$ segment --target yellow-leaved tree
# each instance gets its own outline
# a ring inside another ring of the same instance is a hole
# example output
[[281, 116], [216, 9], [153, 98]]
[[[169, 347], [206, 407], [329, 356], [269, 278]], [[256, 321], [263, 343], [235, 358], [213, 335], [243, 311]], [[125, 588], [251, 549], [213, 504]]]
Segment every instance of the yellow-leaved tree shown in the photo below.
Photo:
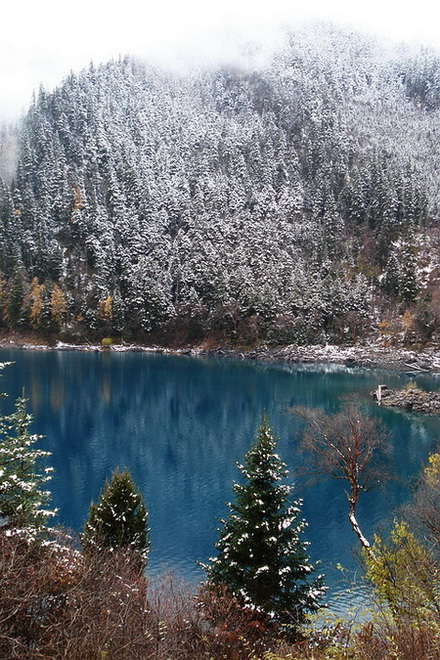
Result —
[[38, 278], [34, 277], [31, 283], [31, 287], [27, 297], [27, 303], [29, 312], [29, 321], [32, 328], [37, 329], [41, 328], [43, 321], [43, 301], [44, 285], [39, 283]]
[[54, 283], [52, 290], [50, 301], [50, 311], [52, 323], [59, 328], [62, 326], [65, 321], [67, 312], [67, 303], [66, 296], [58, 285]]

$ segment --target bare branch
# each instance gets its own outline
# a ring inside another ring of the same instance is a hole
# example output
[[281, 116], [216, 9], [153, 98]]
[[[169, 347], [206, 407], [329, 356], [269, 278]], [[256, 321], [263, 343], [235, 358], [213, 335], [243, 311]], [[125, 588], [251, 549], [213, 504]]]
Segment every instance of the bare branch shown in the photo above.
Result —
[[380, 423], [362, 413], [355, 401], [349, 399], [344, 401], [341, 411], [333, 415], [328, 415], [321, 409], [311, 409], [304, 407], [296, 407], [293, 412], [308, 423], [301, 444], [302, 448], [309, 456], [312, 473], [345, 481], [347, 485], [346, 493], [349, 505], [348, 518], [353, 529], [364, 548], [371, 552], [370, 544], [362, 532], [356, 517], [356, 507], [360, 493], [368, 491], [376, 487], [388, 477], [384, 468], [378, 464], [378, 458], [385, 454], [388, 444], [388, 435]]

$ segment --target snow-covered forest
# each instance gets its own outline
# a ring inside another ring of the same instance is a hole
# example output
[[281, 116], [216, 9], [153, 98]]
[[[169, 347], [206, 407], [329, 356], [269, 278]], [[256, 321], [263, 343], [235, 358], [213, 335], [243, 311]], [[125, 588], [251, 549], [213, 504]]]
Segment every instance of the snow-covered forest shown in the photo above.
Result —
[[200, 70], [184, 75], [156, 69], [127, 57], [69, 75], [53, 93], [42, 90], [16, 130], [3, 130], [0, 147], [2, 179], [0, 183], [0, 322], [6, 330], [34, 331], [68, 337], [79, 335], [188, 341], [211, 337], [248, 342], [266, 339], [277, 342], [354, 341], [371, 334], [427, 342], [440, 333], [440, 298], [435, 286], [439, 274], [440, 58], [434, 51], [387, 47], [364, 36], [325, 26], [291, 34], [288, 44], [259, 69], [220, 68]]

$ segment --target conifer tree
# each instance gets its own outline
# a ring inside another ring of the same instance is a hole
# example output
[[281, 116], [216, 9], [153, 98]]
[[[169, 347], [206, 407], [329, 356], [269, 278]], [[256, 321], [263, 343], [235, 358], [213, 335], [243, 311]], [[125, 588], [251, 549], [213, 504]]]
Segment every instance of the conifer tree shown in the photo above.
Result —
[[86, 552], [114, 551], [121, 548], [130, 548], [138, 552], [144, 565], [146, 563], [150, 547], [148, 523], [148, 516], [142, 496], [136, 489], [129, 472], [117, 469], [113, 473], [110, 480], [107, 480], [96, 504], [91, 503], [88, 519], [85, 523], [81, 540], [83, 547]]
[[40, 436], [30, 433], [29, 429], [32, 419], [31, 415], [27, 413], [26, 406], [27, 400], [22, 397], [17, 399], [15, 412], [10, 415], [0, 417], [0, 516], [3, 524], [15, 528], [41, 530], [51, 516], [55, 515], [55, 510], [45, 508], [51, 497], [50, 491], [45, 490], [44, 485], [51, 477], [52, 467], [40, 468], [39, 463], [40, 459], [49, 456], [49, 452], [38, 449], [34, 446]]
[[14, 274], [10, 281], [9, 286], [8, 299], [6, 309], [8, 324], [11, 328], [17, 328], [24, 322], [23, 309], [23, 304], [25, 293], [25, 282], [26, 280], [23, 268], [19, 268], [16, 269]]
[[258, 432], [258, 439], [245, 456], [244, 465], [239, 465], [245, 483], [234, 483], [233, 488], [236, 495], [235, 503], [229, 504], [232, 513], [227, 520], [222, 520], [223, 525], [217, 545], [218, 557], [210, 559], [210, 564], [204, 567], [206, 571], [208, 587], [223, 586], [245, 606], [257, 607], [277, 622], [295, 627], [307, 619], [307, 612], [315, 611], [324, 592], [321, 575], [310, 580], [315, 567], [309, 561], [306, 548], [308, 544], [300, 538], [306, 524], [300, 516], [301, 501], [290, 502], [292, 486], [282, 482], [289, 476], [285, 466], [276, 453], [276, 443], [264, 417]]

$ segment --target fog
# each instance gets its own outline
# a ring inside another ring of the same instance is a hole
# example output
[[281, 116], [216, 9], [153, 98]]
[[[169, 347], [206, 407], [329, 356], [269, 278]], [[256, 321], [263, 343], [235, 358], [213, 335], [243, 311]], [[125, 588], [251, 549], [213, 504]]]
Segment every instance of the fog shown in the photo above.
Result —
[[2, 10], [3, 28], [0, 49], [2, 68], [0, 79], [0, 119], [13, 120], [26, 110], [34, 93], [41, 85], [52, 90], [71, 70], [79, 71], [93, 61], [95, 65], [129, 53], [155, 64], [173, 68], [236, 62], [258, 64], [282, 43], [286, 30], [314, 20], [323, 20], [399, 41], [413, 41], [440, 46], [440, 35], [438, 30], [439, 8], [432, 8], [430, 0], [420, 0], [416, 5], [404, 6], [396, 0], [373, 0], [365, 5], [346, 0], [310, 0], [306, 3], [295, 0], [273, 0], [264, 3], [247, 0], [223, 0], [215, 5], [201, 0], [172, 0], [160, 3], [149, 1], [130, 0], [112, 5], [102, 0], [79, 0], [75, 3], [62, 4], [55, 0], [41, 0], [24, 8], [22, 3], [11, 3]]

